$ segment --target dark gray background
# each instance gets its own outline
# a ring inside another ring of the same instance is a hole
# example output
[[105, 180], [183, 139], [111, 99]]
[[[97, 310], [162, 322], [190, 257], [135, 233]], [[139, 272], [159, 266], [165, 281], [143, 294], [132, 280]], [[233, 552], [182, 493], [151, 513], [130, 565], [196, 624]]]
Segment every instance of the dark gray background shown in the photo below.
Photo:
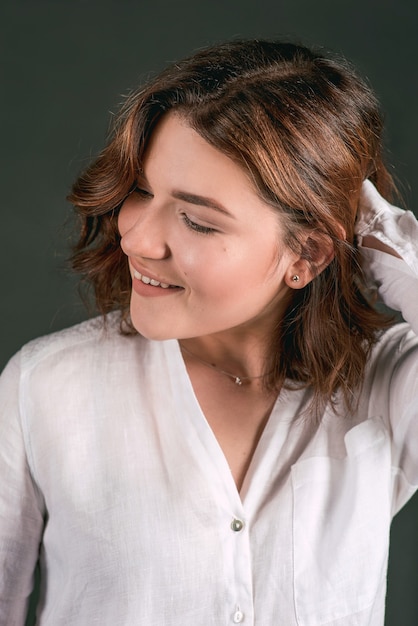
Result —
[[[71, 229], [67, 222], [71, 212], [65, 198], [76, 175], [105, 142], [110, 118], [129, 89], [168, 63], [188, 54], [199, 47], [236, 36], [288, 37], [310, 44], [320, 44], [347, 55], [371, 81], [382, 102], [387, 122], [387, 144], [394, 173], [402, 181], [405, 199], [412, 210], [418, 208], [415, 175], [417, 168], [417, 119], [418, 3], [414, 0], [316, 0], [251, 1], [247, 0], [162, 0], [42, 1], [3, 1], [0, 6], [1, 84], [1, 242], [0, 251], [2, 336], [0, 343], [0, 367], [27, 340], [85, 318], [85, 311], [78, 301], [75, 281], [65, 269]], [[418, 622], [418, 539], [417, 535], [418, 501], [416, 497], [394, 521], [390, 567], [387, 626], [416, 626]]]

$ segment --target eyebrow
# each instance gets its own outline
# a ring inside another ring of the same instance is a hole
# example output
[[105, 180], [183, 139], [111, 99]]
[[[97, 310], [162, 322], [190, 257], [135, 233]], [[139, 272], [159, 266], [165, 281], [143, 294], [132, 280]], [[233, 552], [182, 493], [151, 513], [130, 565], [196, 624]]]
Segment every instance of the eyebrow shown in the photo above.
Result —
[[174, 191], [171, 195], [175, 198], [191, 204], [208, 207], [213, 209], [229, 217], [234, 217], [228, 210], [219, 203], [211, 198], [206, 197], [181, 191]]
[[[233, 215], [220, 203], [211, 198], [178, 190], [171, 193], [174, 198], [199, 206], [204, 206], [215, 210], [227, 216], [235, 219]], [[145, 173], [142, 169], [139, 176], [140, 180], [144, 183], [148, 185], [149, 183]]]

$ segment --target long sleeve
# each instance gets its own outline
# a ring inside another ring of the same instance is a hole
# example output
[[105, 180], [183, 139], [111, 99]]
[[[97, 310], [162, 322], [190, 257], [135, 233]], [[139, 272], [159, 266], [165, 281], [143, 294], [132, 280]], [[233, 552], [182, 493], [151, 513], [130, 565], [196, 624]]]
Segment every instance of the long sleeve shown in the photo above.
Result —
[[19, 626], [24, 625], [28, 600], [33, 584], [33, 574], [37, 560], [43, 525], [42, 500], [34, 483], [29, 469], [19, 410], [19, 381], [20, 377], [19, 354], [10, 361], [0, 378], [0, 555], [0, 626]]
[[[412, 212], [400, 209], [392, 205], [382, 198], [370, 181], [364, 181], [360, 204], [360, 214], [356, 229], [364, 261], [364, 270], [370, 282], [377, 286], [379, 295], [387, 306], [402, 313], [403, 317], [418, 335], [418, 222]], [[362, 246], [362, 239], [367, 235], [371, 235], [397, 252], [401, 258]]]
[[[418, 484], [418, 457], [417, 453], [418, 427], [418, 348], [417, 344], [418, 326], [418, 222], [412, 213], [393, 206], [382, 198], [370, 181], [366, 181], [363, 186], [357, 231], [363, 257], [363, 268], [370, 284], [377, 286], [379, 295], [385, 304], [392, 309], [400, 311], [413, 330], [406, 332], [404, 326], [389, 332], [376, 364], [375, 387], [370, 396], [371, 411], [386, 417], [388, 430], [391, 434], [392, 447], [393, 499], [393, 513], [397, 512], [416, 491]], [[381, 251], [362, 247], [362, 239], [367, 235], [371, 235], [397, 252], [400, 258]]]

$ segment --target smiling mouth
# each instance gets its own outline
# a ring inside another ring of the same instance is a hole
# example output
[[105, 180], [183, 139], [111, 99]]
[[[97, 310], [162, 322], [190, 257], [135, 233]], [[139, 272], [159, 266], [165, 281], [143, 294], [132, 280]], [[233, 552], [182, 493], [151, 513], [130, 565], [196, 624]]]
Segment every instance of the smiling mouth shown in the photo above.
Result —
[[163, 289], [179, 289], [180, 287], [173, 285], [161, 282], [142, 274], [136, 270], [134, 270], [133, 275], [135, 279], [139, 280], [145, 284], [150, 285], [154, 287], [159, 287]]

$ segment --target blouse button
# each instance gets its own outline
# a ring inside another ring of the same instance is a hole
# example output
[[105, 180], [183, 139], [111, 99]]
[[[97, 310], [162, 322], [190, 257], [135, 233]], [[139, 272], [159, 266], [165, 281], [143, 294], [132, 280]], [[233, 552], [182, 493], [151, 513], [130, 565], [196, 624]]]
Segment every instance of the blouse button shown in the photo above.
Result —
[[238, 610], [234, 613], [233, 618], [233, 622], [237, 624], [243, 622], [244, 618], [244, 614], [239, 610]]
[[239, 532], [243, 529], [244, 525], [244, 524], [241, 520], [237, 519], [234, 519], [231, 523], [231, 529], [235, 532]]

